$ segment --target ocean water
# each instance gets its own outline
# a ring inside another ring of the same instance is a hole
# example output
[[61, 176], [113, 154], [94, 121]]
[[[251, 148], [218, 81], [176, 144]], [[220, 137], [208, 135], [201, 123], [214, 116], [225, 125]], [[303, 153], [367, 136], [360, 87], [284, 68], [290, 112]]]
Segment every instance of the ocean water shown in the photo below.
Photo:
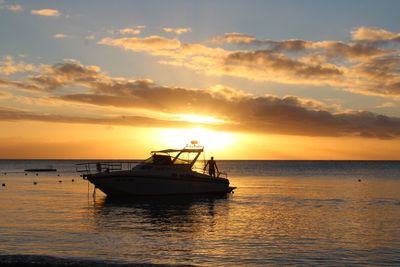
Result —
[[[30, 161], [1, 160], [0, 166], [0, 191], [0, 265], [9, 262], [39, 263], [70, 262], [96, 266], [127, 264], [217, 266], [266, 266], [271, 265], [400, 266], [400, 161], [218, 161], [219, 168], [228, 172], [231, 184], [238, 187], [234, 193], [223, 196], [177, 197], [157, 197], [122, 199], [110, 199], [99, 191], [93, 196], [93, 187], [74, 172], [77, 161]], [[25, 168], [47, 168], [51, 166], [59, 171], [52, 173], [23, 173]]]

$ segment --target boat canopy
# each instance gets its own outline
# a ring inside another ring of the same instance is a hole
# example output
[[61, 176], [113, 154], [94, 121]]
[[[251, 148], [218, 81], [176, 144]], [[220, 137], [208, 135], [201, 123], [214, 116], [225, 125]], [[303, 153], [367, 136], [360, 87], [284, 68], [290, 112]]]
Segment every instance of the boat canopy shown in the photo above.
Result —
[[[191, 166], [192, 167], [197, 160], [201, 153], [205, 151], [203, 146], [192, 145], [188, 146], [188, 145], [181, 149], [168, 149], [156, 151], [151, 151], [152, 157], [148, 160], [153, 163], [157, 163], [161, 161], [162, 161], [163, 164], [187, 164]], [[157, 153], [166, 154], [168, 154], [168, 157], [170, 157], [169, 153], [177, 153], [176, 155], [170, 158], [170, 160], [164, 158], [160, 158], [161, 155]], [[187, 155], [191, 154], [192, 153], [197, 154], [191, 159], [187, 158], [183, 158], [183, 155]]]
[[157, 153], [174, 153], [178, 152], [191, 153], [196, 153], [203, 152], [203, 147], [195, 147], [197, 148], [192, 147], [188, 148], [178, 149], [168, 149], [156, 151], [151, 151], [152, 154]]

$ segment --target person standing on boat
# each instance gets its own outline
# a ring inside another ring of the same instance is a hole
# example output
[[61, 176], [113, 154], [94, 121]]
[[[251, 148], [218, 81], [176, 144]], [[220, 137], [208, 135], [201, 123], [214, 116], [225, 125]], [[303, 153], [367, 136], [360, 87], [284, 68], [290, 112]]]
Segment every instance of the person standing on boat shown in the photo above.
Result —
[[209, 175], [214, 177], [214, 178], [216, 177], [215, 170], [216, 168], [217, 172], [219, 172], [216, 162], [215, 162], [213, 157], [211, 157], [211, 158], [206, 164], [204, 168], [205, 171], [208, 165], [209, 169]]

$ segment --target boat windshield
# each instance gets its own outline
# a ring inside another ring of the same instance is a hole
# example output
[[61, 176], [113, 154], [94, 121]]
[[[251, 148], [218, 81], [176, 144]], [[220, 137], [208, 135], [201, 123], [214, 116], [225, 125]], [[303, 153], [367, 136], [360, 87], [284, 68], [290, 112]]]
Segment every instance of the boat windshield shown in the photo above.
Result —
[[145, 159], [145, 164], [163, 165], [173, 165], [172, 160], [170, 155], [166, 154], [153, 154], [151, 157], [146, 160]]
[[180, 150], [170, 149], [158, 151], [153, 151], [152, 156], [145, 161], [145, 164], [164, 165], [188, 165], [193, 166], [199, 156], [203, 151], [202, 147], [186, 147]]

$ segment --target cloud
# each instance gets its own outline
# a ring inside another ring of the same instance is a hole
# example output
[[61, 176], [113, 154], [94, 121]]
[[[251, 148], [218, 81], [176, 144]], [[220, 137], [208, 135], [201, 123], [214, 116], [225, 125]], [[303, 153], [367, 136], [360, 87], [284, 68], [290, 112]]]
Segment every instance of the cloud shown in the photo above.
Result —
[[[274, 96], [257, 97], [238, 94], [234, 98], [229, 98], [211, 91], [186, 89], [182, 88], [171, 88], [145, 84], [141, 87], [136, 84], [119, 84], [119, 89], [115, 90], [115, 94], [110, 94], [111, 88], [98, 87], [96, 93], [84, 94], [71, 94], [58, 97], [63, 100], [96, 105], [122, 107], [138, 108], [170, 114], [191, 113], [202, 115], [211, 115], [230, 123], [214, 126], [214, 128], [221, 130], [268, 133], [274, 133], [292, 135], [319, 136], [357, 136], [387, 139], [395, 138], [400, 136], [400, 119], [367, 112], [358, 112], [336, 113], [324, 110], [324, 105], [315, 101], [302, 99], [294, 96], [290, 96], [281, 98]], [[126, 91], [122, 95], [121, 91]]]
[[63, 39], [68, 38], [71, 36], [61, 33], [56, 33], [58, 34], [54, 34], [53, 37], [53, 38], [58, 39]]
[[353, 40], [358, 41], [376, 42], [379, 41], [400, 41], [400, 33], [396, 33], [392, 32], [382, 29], [376, 28], [361, 27], [356, 29], [351, 32], [352, 38]]
[[259, 79], [270, 80], [283, 80], [296, 82], [303, 81], [310, 83], [313, 81], [323, 80], [325, 79], [329, 80], [335, 77], [340, 77], [343, 73], [339, 68], [333, 65], [319, 63], [315, 64], [303, 62], [299, 60], [295, 60], [278, 53], [268, 50], [261, 50], [253, 52], [239, 52], [231, 53], [225, 60], [224, 64], [226, 73], [232, 73], [237, 76], [241, 75], [241, 71], [245, 75], [251, 73]]
[[7, 99], [11, 97], [12, 95], [8, 93], [4, 92], [0, 92], [0, 99]]
[[9, 75], [14, 74], [20, 72], [28, 72], [33, 71], [37, 68], [32, 64], [28, 64], [23, 61], [15, 62], [14, 58], [10, 56], [5, 56], [0, 62], [0, 74]]
[[14, 12], [19, 12], [23, 11], [23, 7], [19, 4], [5, 4], [7, 3], [3, 0], [0, 0], [0, 10], [6, 10]]
[[36, 85], [32, 84], [28, 84], [24, 82], [16, 81], [11, 81], [0, 78], [0, 87], [9, 88], [19, 89], [23, 90], [36, 91], [42, 91], [42, 88]]
[[43, 91], [52, 91], [60, 88], [67, 85], [76, 84], [83, 86], [87, 85], [88, 83], [92, 82], [101, 77], [100, 70], [99, 66], [85, 66], [76, 61], [72, 60], [67, 60], [66, 62], [49, 66], [43, 67], [40, 75], [30, 76], [27, 78], [34, 83], [38, 87]]
[[104, 38], [97, 43], [104, 45], [120, 47], [126, 50], [139, 51], [146, 51], [148, 52], [160, 50], [170, 50], [179, 48], [181, 44], [178, 39], [170, 39], [159, 36], [151, 36], [143, 38]]
[[252, 44], [256, 42], [256, 38], [252, 36], [241, 33], [237, 33], [236, 32], [232, 33], [225, 33], [224, 35], [220, 36], [213, 37], [210, 41], [211, 43], [220, 44], [218, 45], [227, 44]]
[[144, 25], [139, 25], [137, 26], [120, 29], [119, 32], [122, 34], [129, 34], [136, 35], [141, 33], [142, 29], [144, 29], [147, 27]]
[[61, 14], [58, 10], [54, 9], [39, 9], [37, 10], [31, 10], [31, 13], [35, 15], [45, 16], [50, 17], [56, 17], [61, 16]]
[[166, 27], [162, 29], [164, 30], [162, 31], [170, 33], [174, 33], [178, 35], [182, 35], [181, 34], [190, 32], [193, 30], [190, 28], [170, 28]]
[[376, 106], [375, 108], [389, 108], [396, 107], [396, 104], [392, 102], [385, 102], [381, 104]]
[[38, 121], [45, 122], [68, 123], [89, 124], [112, 125], [130, 126], [139, 127], [187, 127], [193, 125], [192, 123], [180, 121], [170, 120], [163, 120], [146, 117], [136, 116], [131, 116], [87, 117], [70, 116], [53, 114], [44, 114], [25, 111], [24, 110], [0, 107], [0, 121]]
[[88, 41], [89, 40], [93, 40], [97, 37], [93, 34], [89, 35], [88, 35], [83, 38]]
[[[363, 111], [356, 111], [344, 112], [330, 107], [324, 103], [310, 99], [305, 99], [294, 96], [279, 97], [275, 96], [255, 96], [233, 88], [220, 85], [205, 89], [190, 89], [178, 87], [161, 86], [150, 80], [136, 80], [107, 76], [98, 66], [86, 66], [77, 61], [70, 60], [63, 63], [42, 67], [39, 75], [29, 76], [25, 82], [0, 79], [0, 86], [11, 87], [26, 90], [46, 91], [51, 99], [59, 101], [87, 104], [102, 107], [115, 107], [130, 110], [143, 110], [155, 114], [165, 114], [173, 117], [179, 114], [194, 114], [214, 117], [225, 123], [209, 126], [220, 130], [314, 136], [359, 136], [385, 139], [396, 138], [400, 136], [400, 119]], [[65, 115], [49, 114], [39, 114], [26, 111], [14, 110], [3, 108], [0, 113], [1, 120], [30, 120], [78, 123], [143, 126], [150, 127], [179, 127], [187, 124], [174, 120], [166, 120], [160, 119], [160, 115], [151, 118], [144, 116], [123, 116], [73, 117]], [[283, 59], [275, 68], [293, 68], [296, 75], [327, 75], [331, 75], [330, 70], [308, 70], [301, 65]], [[86, 91], [79, 93], [64, 93], [61, 89], [67, 86], [82, 87]]]
[[374, 46], [368, 44], [350, 43], [346, 43], [338, 41], [310, 41], [295, 39], [277, 41], [271, 40], [259, 40], [254, 37], [240, 33], [228, 33], [221, 36], [217, 36], [211, 39], [211, 43], [222, 45], [227, 44], [234, 44], [249, 45], [259, 47], [264, 47], [268, 50], [279, 52], [299, 52], [314, 53], [324, 55], [330, 58], [342, 58], [351, 60], [371, 58], [377, 56], [381, 56], [393, 53], [393, 51], [388, 51], [382, 50]]
[[132, 28], [122, 28], [124, 29], [120, 29], [119, 32], [122, 34], [131, 34], [136, 35], [141, 33], [141, 30], [140, 29]]
[[[313, 41], [291, 39], [285, 40], [259, 40], [252, 36], [241, 33], [227, 33], [223, 35], [214, 37], [209, 42], [197, 43], [182, 43], [177, 39], [170, 39], [158, 36], [153, 36], [141, 38], [104, 38], [98, 44], [121, 47], [125, 50], [147, 53], [161, 58], [159, 63], [189, 68], [209, 75], [238, 77], [258, 81], [270, 81], [285, 84], [297, 84], [317, 86], [329, 86], [359, 94], [400, 98], [400, 64], [398, 56], [400, 52], [397, 42], [389, 46], [381, 42], [370, 42], [374, 40], [396, 40], [398, 34], [379, 29], [359, 28], [352, 33], [354, 41], [348, 42], [327, 40]], [[234, 45], [240, 45], [242, 49], [235, 49]], [[229, 49], [223, 46], [230, 44]]]

